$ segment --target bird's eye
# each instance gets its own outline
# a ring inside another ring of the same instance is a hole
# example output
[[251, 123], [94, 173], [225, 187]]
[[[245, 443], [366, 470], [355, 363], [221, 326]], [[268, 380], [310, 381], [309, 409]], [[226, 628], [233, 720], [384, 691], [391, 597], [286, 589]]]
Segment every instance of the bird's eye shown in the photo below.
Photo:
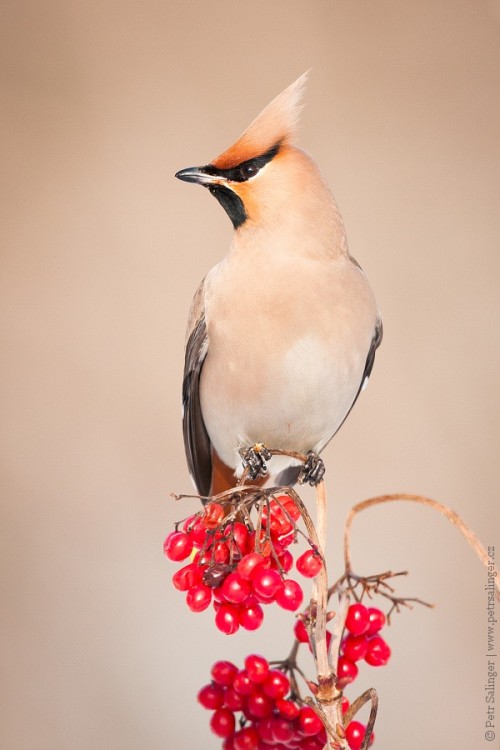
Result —
[[240, 165], [240, 174], [243, 180], [246, 180], [256, 175], [259, 170], [258, 167], [250, 162]]

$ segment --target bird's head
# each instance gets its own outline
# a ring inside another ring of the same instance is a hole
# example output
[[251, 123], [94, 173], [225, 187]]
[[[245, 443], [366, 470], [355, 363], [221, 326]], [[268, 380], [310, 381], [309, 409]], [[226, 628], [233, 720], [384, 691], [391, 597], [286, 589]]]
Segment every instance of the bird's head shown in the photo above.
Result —
[[290, 206], [290, 200], [300, 194], [307, 195], [310, 181], [320, 179], [315, 165], [306, 154], [294, 146], [293, 141], [300, 111], [303, 91], [307, 78], [306, 72], [270, 102], [242, 134], [235, 143], [207, 165], [200, 167], [187, 168], [177, 172], [176, 177], [182, 180], [200, 184], [209, 189], [222, 205], [236, 229], [244, 226], [257, 225], [261, 222], [272, 220]]

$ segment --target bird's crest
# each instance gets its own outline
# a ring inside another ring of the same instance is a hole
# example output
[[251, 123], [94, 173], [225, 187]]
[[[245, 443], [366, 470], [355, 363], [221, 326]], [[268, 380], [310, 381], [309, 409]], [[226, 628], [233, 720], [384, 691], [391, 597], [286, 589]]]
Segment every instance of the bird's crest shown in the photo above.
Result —
[[241, 135], [235, 143], [210, 163], [218, 169], [228, 169], [267, 152], [277, 144], [282, 145], [291, 141], [295, 133], [302, 105], [302, 98], [304, 89], [308, 76], [307, 71], [277, 96], [266, 106]]

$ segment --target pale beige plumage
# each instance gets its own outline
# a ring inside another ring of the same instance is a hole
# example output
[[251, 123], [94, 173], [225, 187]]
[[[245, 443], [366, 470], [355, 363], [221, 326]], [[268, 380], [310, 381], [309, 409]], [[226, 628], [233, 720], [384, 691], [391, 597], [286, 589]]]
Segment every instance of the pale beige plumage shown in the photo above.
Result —
[[[220, 201], [236, 227], [228, 255], [209, 272], [194, 298], [188, 329], [184, 391], [184, 430], [188, 463], [199, 490], [204, 494], [222, 489], [213, 480], [214, 465], [221, 461], [237, 473], [242, 469], [239, 448], [257, 443], [284, 450], [319, 453], [344, 421], [371, 369], [375, 350], [381, 339], [381, 325], [374, 297], [360, 266], [349, 256], [343, 222], [332, 195], [311, 158], [295, 146], [293, 140], [305, 77], [301, 77], [268, 105], [233, 145], [207, 167], [180, 171], [179, 178], [205, 184]], [[271, 470], [275, 473], [291, 463], [289, 459], [272, 458]]]

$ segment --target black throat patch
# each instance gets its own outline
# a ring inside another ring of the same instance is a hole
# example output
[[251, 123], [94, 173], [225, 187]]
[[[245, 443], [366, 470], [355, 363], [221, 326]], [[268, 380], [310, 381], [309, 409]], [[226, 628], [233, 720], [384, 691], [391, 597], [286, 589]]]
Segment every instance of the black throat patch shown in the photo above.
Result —
[[217, 199], [224, 209], [231, 220], [234, 228], [236, 229], [244, 223], [248, 217], [247, 216], [243, 202], [239, 196], [228, 187], [221, 185], [212, 185], [209, 189], [211, 194]]

